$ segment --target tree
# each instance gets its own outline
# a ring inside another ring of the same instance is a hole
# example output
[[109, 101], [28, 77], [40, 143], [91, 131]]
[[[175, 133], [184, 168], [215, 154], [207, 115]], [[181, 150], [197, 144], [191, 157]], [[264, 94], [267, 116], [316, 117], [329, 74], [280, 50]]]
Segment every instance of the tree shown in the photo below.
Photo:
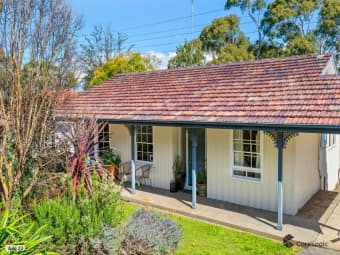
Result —
[[66, 72], [61, 68], [48, 62], [37, 63], [32, 61], [25, 64], [22, 71], [22, 77], [24, 81], [30, 80], [37, 75], [38, 71], [41, 79], [47, 79], [52, 78], [50, 82], [61, 88], [75, 88], [78, 84], [77, 78], [75, 74], [75, 70], [67, 70]]
[[[169, 61], [168, 68], [180, 67], [184, 67], [204, 64], [209, 63], [221, 63], [254, 59], [253, 53], [250, 50], [250, 44], [248, 39], [240, 29], [239, 24], [239, 17], [233, 15], [222, 17], [213, 20], [211, 24], [203, 28], [199, 38], [193, 40], [177, 48], [176, 55]], [[206, 60], [212, 57], [212, 61], [208, 61]]]
[[151, 56], [142, 56], [140, 53], [127, 52], [121, 53], [116, 55], [113, 59], [98, 67], [94, 70], [94, 74], [93, 79], [89, 82], [89, 87], [92, 87], [111, 77], [121, 73], [134, 72], [139, 72], [150, 71], [155, 69], [154, 60]]
[[[216, 64], [220, 63], [237, 62], [243, 61], [246, 60], [252, 60], [254, 59], [254, 55], [248, 49], [249, 45], [248, 41], [244, 42], [240, 42], [236, 45], [231, 43], [226, 44], [226, 46], [222, 49], [220, 51], [216, 59], [213, 59], [212, 63]], [[243, 46], [242, 43], [246, 43]]]
[[270, 37], [275, 38], [282, 41], [283, 45], [287, 48], [286, 55], [296, 55], [309, 53], [313, 53], [317, 51], [316, 42], [315, 31], [312, 23], [316, 16], [319, 6], [319, 0], [275, 0], [269, 4], [262, 21], [262, 25], [265, 33]]
[[[0, 10], [0, 46], [2, 50], [2, 56], [0, 68], [0, 117], [2, 125], [0, 129], [0, 193], [1, 199], [6, 206], [10, 206], [13, 199], [17, 197], [21, 200], [26, 197], [35, 184], [42, 170], [51, 167], [51, 160], [56, 157], [52, 140], [54, 129], [53, 110], [60, 91], [63, 87], [63, 80], [73, 66], [75, 37], [82, 24], [81, 18], [74, 16], [68, 4], [62, 0], [28, 1], [23, 0], [11, 1], [1, 1]], [[53, 67], [59, 68], [57, 73]]]
[[262, 19], [267, 6], [268, 1], [264, 0], [227, 0], [226, 4], [225, 5], [225, 9], [228, 10], [232, 8], [232, 7], [236, 7], [240, 8], [242, 13], [246, 12], [254, 24], [257, 32], [258, 34], [258, 39], [255, 45], [254, 46], [256, 59], [259, 59], [261, 57], [261, 53], [262, 47], [264, 43], [264, 35], [263, 30], [261, 24]]
[[195, 39], [193, 40], [185, 43], [177, 48], [176, 53], [176, 55], [170, 59], [168, 63], [168, 69], [182, 67], [197, 66], [203, 64], [205, 61], [204, 53], [202, 47], [202, 43], [199, 39]]
[[319, 16], [318, 26], [317, 31], [317, 35], [319, 39], [319, 52], [340, 51], [340, 4], [338, 0], [323, 0]]
[[248, 51], [250, 44], [248, 39], [245, 35], [240, 29], [239, 24], [239, 18], [235, 15], [227, 16], [213, 20], [212, 24], [205, 27], [202, 31], [199, 37], [203, 45], [203, 49], [209, 53], [213, 58], [213, 63], [220, 63], [232, 61], [234, 60], [239, 61], [253, 59], [253, 55]]
[[[124, 51], [124, 44], [128, 38], [122, 33], [117, 33], [116, 35], [108, 25], [105, 29], [102, 25], [98, 25], [94, 27], [94, 28], [92, 33], [85, 36], [86, 43], [80, 45], [81, 51], [79, 59], [81, 68], [85, 75], [83, 78], [84, 86], [86, 88], [88, 88], [90, 83], [94, 76], [94, 71], [97, 67], [101, 66], [108, 61], [113, 59], [115, 55], [120, 53]], [[130, 50], [132, 46], [127, 49]]]

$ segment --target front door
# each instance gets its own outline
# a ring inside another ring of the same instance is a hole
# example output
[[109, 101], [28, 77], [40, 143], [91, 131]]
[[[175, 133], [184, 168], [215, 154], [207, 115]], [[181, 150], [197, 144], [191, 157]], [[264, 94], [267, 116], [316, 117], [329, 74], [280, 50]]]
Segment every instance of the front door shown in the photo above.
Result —
[[188, 129], [188, 151], [187, 176], [187, 180], [186, 182], [187, 186], [191, 187], [192, 185], [192, 138], [193, 132], [196, 132], [197, 136], [197, 156], [196, 161], [197, 168], [196, 170], [198, 171], [205, 168], [205, 131], [204, 127], [199, 129]]

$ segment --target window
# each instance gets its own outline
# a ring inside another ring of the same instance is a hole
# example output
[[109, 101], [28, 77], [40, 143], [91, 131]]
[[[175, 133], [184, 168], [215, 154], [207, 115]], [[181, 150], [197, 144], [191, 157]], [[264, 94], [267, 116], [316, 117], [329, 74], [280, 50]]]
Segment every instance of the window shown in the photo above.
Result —
[[331, 147], [336, 144], [336, 135], [332, 134], [329, 134], [327, 138], [327, 146], [330, 147]]
[[246, 130], [233, 130], [233, 140], [232, 144], [233, 148], [232, 150], [233, 156], [232, 175], [235, 177], [240, 177], [253, 180], [261, 180], [262, 176], [262, 169], [261, 135], [260, 131]]
[[153, 133], [152, 126], [137, 126], [136, 129], [136, 136], [137, 160], [142, 161], [148, 162], [152, 162], [153, 160]]
[[102, 156], [103, 152], [109, 148], [110, 148], [110, 135], [109, 124], [104, 124], [104, 126], [99, 125], [99, 129], [101, 130], [98, 135], [98, 148], [99, 156]]

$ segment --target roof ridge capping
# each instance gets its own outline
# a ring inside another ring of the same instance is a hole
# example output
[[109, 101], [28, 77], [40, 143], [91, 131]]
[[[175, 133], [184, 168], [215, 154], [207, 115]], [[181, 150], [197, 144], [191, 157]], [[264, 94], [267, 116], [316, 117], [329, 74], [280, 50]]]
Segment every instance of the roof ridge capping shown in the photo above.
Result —
[[[335, 56], [337, 54], [325, 54], [329, 56], [329, 60], [323, 70], [320, 76], [324, 77], [327, 76], [337, 76], [339, 75], [337, 66]], [[317, 58], [319, 59], [326, 55], [318, 55]]]
[[107, 81], [114, 78], [115, 77], [124, 76], [139, 75], [143, 74], [160, 73], [164, 73], [171, 72], [175, 71], [196, 70], [218, 67], [229, 66], [240, 65], [244, 65], [258, 63], [266, 63], [282, 61], [287, 61], [297, 59], [314, 59], [312, 58], [319, 59], [325, 58], [335, 59], [334, 54], [330, 53], [321, 54], [319, 53], [314, 53], [312, 54], [297, 55], [286, 57], [280, 57], [275, 58], [275, 57], [256, 60], [251, 60], [232, 62], [217, 64], [208, 64], [196, 66], [186, 67], [182, 67], [170, 69], [163, 69], [147, 71], [143, 72], [139, 72], [121, 73], [114, 76], [106, 80]]

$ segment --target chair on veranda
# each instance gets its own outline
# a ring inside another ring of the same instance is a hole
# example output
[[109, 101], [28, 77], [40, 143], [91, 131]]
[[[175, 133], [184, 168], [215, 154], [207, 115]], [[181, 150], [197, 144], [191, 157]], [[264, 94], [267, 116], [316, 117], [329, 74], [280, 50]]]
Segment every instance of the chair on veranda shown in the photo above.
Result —
[[[136, 173], [135, 180], [138, 186], [140, 186], [141, 183], [145, 185], [150, 185], [151, 187], [151, 180], [150, 176], [151, 166], [150, 164], [147, 164], [143, 165], [139, 166], [141, 167], [136, 167]], [[131, 161], [126, 161], [128, 162], [121, 163], [120, 168], [120, 177], [123, 181], [124, 182], [128, 181], [131, 182]]]
[[140, 179], [142, 183], [142, 184], [146, 185], [150, 185], [150, 186], [152, 185], [150, 176], [151, 168], [152, 166], [149, 164], [145, 164], [138, 168], [138, 172], [139, 171], [141, 175], [140, 174]]

